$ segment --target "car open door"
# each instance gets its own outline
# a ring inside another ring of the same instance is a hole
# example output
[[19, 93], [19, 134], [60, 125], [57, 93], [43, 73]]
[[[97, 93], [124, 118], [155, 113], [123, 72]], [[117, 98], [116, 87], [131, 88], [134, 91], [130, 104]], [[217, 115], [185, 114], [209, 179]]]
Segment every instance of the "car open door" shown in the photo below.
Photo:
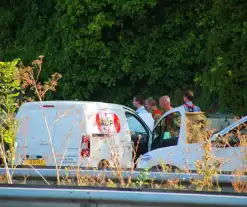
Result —
[[186, 142], [186, 118], [184, 110], [181, 109], [183, 108], [178, 107], [167, 112], [163, 115], [154, 128], [152, 135], [151, 149], [149, 151], [160, 148], [165, 147], [177, 145], [178, 143], [182, 144]]
[[141, 118], [134, 112], [130, 110], [126, 110], [125, 113], [127, 119], [129, 130], [131, 137], [133, 149], [132, 148], [133, 153], [133, 157], [135, 160], [141, 155], [147, 152], [148, 152], [151, 136], [152, 134], [149, 128]]

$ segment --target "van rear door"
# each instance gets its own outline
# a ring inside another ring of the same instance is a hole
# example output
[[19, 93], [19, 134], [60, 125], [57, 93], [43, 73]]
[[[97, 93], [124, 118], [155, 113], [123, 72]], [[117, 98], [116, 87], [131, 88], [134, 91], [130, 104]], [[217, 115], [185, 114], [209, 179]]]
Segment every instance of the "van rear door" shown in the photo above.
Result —
[[80, 148], [82, 135], [82, 131], [84, 131], [85, 126], [84, 115], [82, 112], [83, 108], [82, 104], [75, 104], [77, 103], [67, 104], [62, 103], [57, 106], [58, 111], [55, 124], [55, 130], [53, 143], [55, 152], [56, 152], [56, 156], [57, 162], [59, 166], [77, 166], [79, 163], [78, 157], [80, 153]]
[[51, 145], [51, 140], [53, 139], [54, 131], [54, 123], [57, 115], [57, 111], [54, 105], [44, 105], [40, 102], [35, 102], [31, 103], [27, 103], [23, 105], [20, 109], [17, 114], [17, 118], [20, 126], [16, 136], [17, 146], [15, 164], [34, 165], [46, 165], [50, 166], [55, 164], [52, 156]]

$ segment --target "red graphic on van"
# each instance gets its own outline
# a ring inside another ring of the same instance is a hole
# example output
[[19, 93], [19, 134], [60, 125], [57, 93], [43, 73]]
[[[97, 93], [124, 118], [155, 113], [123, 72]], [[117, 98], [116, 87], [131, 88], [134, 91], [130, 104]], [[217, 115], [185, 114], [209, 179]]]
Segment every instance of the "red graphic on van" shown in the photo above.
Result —
[[120, 125], [120, 121], [118, 117], [115, 113], [110, 113], [100, 112], [96, 114], [96, 124], [98, 128], [101, 133], [119, 133], [121, 128]]

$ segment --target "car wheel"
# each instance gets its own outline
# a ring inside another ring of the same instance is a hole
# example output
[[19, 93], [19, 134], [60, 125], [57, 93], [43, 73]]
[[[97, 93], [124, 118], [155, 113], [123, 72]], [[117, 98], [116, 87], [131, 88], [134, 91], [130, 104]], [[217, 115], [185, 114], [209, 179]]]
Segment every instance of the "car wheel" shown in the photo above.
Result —
[[98, 165], [98, 169], [100, 169], [105, 170], [110, 168], [110, 164], [108, 160], [104, 159], [100, 161]]

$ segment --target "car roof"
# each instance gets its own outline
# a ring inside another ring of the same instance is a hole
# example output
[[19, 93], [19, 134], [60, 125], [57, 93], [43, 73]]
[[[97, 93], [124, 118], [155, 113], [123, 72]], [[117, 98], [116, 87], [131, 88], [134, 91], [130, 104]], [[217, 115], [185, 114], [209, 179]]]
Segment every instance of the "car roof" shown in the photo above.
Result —
[[135, 112], [134, 110], [130, 108], [123, 105], [111, 103], [100, 102], [84, 101], [44, 101], [40, 102], [28, 102], [23, 105], [23, 107], [31, 107], [39, 105], [58, 105], [62, 106], [62, 105], [66, 106], [75, 105], [85, 105], [96, 104], [106, 108], [110, 107], [112, 109], [125, 109], [129, 110], [133, 112]]

